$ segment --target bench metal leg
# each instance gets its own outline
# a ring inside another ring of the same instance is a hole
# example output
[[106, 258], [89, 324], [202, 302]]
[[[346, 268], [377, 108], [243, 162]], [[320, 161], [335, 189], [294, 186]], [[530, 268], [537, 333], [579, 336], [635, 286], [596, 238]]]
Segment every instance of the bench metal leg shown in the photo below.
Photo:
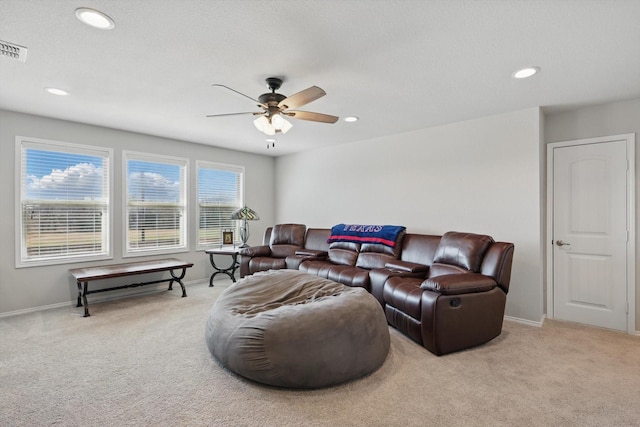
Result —
[[77, 281], [78, 292], [77, 303], [76, 307], [82, 307], [84, 302], [84, 313], [83, 317], [89, 317], [90, 315], [88, 309], [87, 295], [88, 287], [88, 281], [83, 282], [84, 288], [83, 290], [82, 282]]
[[182, 297], [186, 297], [187, 296], [186, 291], [186, 289], [181, 279], [183, 279], [186, 273], [186, 268], [183, 268], [182, 271], [181, 275], [178, 277], [174, 274], [174, 270], [170, 270], [170, 273], [172, 278], [169, 283], [169, 287], [168, 290], [172, 290], [172, 286], [174, 281], [178, 282], [180, 285], [182, 289]]
[[80, 281], [77, 281], [78, 294], [77, 299], [77, 303], [76, 307], [82, 307], [83, 305], [81, 300], [82, 294], [82, 285]]

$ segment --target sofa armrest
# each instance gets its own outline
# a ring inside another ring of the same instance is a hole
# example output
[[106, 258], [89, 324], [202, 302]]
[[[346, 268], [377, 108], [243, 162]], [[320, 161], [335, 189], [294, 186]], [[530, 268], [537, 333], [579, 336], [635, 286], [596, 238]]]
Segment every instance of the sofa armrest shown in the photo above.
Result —
[[414, 278], [419, 281], [425, 278], [429, 269], [428, 266], [420, 264], [400, 261], [396, 260], [396, 261], [386, 263], [384, 268], [373, 269], [369, 271], [370, 285], [370, 292], [380, 303], [383, 308], [385, 307], [384, 294], [384, 288], [387, 281], [391, 278], [395, 277]]
[[295, 255], [307, 258], [324, 259], [328, 256], [328, 252], [326, 251], [317, 250], [309, 249], [296, 250]]
[[251, 257], [266, 256], [271, 256], [271, 251], [270, 246], [264, 245], [262, 246], [253, 246], [241, 249], [239, 253], [243, 256]]
[[421, 289], [435, 292], [444, 295], [454, 295], [485, 292], [491, 290], [497, 286], [496, 281], [490, 277], [475, 273], [465, 273], [463, 274], [451, 274], [433, 277], [423, 281], [420, 287]]
[[385, 268], [392, 270], [395, 272], [421, 273], [425, 273], [429, 271], [429, 266], [422, 264], [405, 261], [399, 260], [393, 260], [385, 263]]

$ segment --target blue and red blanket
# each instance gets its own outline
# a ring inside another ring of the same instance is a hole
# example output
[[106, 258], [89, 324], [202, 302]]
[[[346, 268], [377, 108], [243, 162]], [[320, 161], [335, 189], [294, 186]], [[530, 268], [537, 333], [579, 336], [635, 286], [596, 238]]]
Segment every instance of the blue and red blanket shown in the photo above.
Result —
[[339, 242], [368, 243], [373, 243], [382, 244], [394, 248], [399, 234], [405, 231], [406, 227], [402, 226], [384, 225], [368, 225], [346, 224], [339, 224], [332, 227], [328, 243]]

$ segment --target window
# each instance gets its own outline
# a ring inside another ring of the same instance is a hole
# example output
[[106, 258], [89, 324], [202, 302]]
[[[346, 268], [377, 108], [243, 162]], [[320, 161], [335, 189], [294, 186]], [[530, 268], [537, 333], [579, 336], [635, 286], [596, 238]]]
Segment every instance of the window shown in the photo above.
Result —
[[187, 159], [173, 158], [129, 152], [124, 152], [124, 157], [126, 176], [125, 255], [134, 255], [150, 253], [168, 253], [187, 250], [186, 227], [186, 179]]
[[77, 261], [81, 259], [102, 259], [111, 257], [110, 240], [110, 184], [112, 149], [27, 138], [17, 136], [16, 141], [19, 165], [16, 169], [19, 192], [16, 196], [19, 200], [16, 205], [19, 210], [17, 215], [16, 252], [21, 255], [15, 259], [17, 267]]
[[197, 210], [198, 233], [197, 237], [198, 249], [214, 246], [219, 246], [223, 244], [222, 231], [233, 231], [234, 242], [239, 242], [239, 221], [231, 219], [231, 213], [243, 206], [243, 185], [244, 167], [197, 161], [196, 165], [197, 171]]

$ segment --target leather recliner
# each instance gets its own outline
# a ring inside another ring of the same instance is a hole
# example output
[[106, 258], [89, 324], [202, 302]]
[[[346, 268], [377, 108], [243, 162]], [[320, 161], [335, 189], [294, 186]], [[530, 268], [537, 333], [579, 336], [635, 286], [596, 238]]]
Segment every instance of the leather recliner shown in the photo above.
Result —
[[295, 255], [296, 251], [303, 249], [305, 240], [306, 226], [302, 224], [277, 224], [265, 233], [263, 245], [244, 248], [240, 253], [239, 260], [241, 277], [260, 271], [275, 269], [282, 269], [286, 268], [286, 257]]
[[397, 276], [388, 278], [383, 287], [384, 308], [388, 323], [401, 331], [436, 355], [440, 355], [460, 350], [488, 342], [501, 333], [507, 294], [509, 287], [514, 244], [495, 241], [490, 236], [467, 233], [449, 232], [442, 236], [426, 278]]

